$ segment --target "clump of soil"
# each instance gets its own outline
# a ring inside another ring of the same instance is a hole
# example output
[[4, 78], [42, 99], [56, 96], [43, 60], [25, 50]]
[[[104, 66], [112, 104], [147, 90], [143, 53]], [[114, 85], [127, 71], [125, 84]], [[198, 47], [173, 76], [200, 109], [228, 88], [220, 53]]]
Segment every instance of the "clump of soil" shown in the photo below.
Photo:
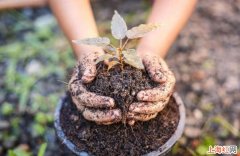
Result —
[[67, 138], [71, 140], [79, 149], [90, 153], [94, 155], [106, 156], [107, 155], [140, 155], [145, 154], [157, 149], [157, 148], [165, 143], [172, 135], [175, 131], [177, 127], [179, 120], [179, 115], [178, 106], [172, 97], [164, 110], [159, 113], [157, 117], [147, 122], [137, 122], [133, 127], [126, 125], [120, 123], [107, 126], [103, 125], [98, 125], [93, 122], [88, 121], [84, 119], [84, 118], [73, 103], [69, 95], [64, 104], [60, 114], [61, 114], [60, 119], [61, 126]]
[[101, 62], [97, 66], [97, 74], [95, 80], [91, 83], [87, 85], [87, 89], [92, 92], [96, 93], [99, 95], [107, 96], [112, 97], [117, 105], [117, 107], [121, 109], [123, 113], [123, 120], [124, 124], [125, 122], [126, 113], [130, 104], [134, 102], [137, 102], [136, 95], [139, 91], [146, 89], [150, 89], [156, 86], [158, 84], [151, 80], [145, 70], [141, 70], [128, 65], [124, 65], [124, 70], [121, 70], [120, 65], [118, 65], [108, 71], [107, 70], [107, 66]]

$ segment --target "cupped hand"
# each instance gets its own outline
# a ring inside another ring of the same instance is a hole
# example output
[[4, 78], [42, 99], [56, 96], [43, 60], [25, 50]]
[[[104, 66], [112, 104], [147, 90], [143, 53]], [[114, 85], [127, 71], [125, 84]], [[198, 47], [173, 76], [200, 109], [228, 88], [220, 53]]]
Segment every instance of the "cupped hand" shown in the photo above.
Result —
[[173, 92], [176, 80], [172, 72], [168, 67], [166, 63], [162, 58], [155, 56], [145, 55], [142, 60], [146, 70], [153, 81], [157, 82], [158, 84], [156, 88], [139, 91], [137, 95], [137, 98], [139, 102], [132, 103], [129, 107], [127, 118], [128, 118], [128, 122], [131, 126], [132, 125], [137, 121], [147, 121], [151, 119], [156, 117], [159, 112], [165, 107], [169, 100]]
[[90, 83], [95, 77], [97, 72], [96, 70], [96, 66], [94, 61], [99, 57], [101, 53], [95, 52], [86, 57], [84, 57], [80, 60], [78, 64], [74, 69], [71, 79], [70, 79], [68, 87], [72, 97], [74, 103], [79, 111], [81, 111], [84, 118], [88, 120], [96, 122], [98, 124], [102, 124], [106, 125], [114, 123], [121, 121], [122, 116], [121, 113], [120, 109], [116, 109], [114, 108], [115, 104], [113, 98], [97, 95], [94, 93], [87, 91], [86, 87], [85, 86], [86, 83]]

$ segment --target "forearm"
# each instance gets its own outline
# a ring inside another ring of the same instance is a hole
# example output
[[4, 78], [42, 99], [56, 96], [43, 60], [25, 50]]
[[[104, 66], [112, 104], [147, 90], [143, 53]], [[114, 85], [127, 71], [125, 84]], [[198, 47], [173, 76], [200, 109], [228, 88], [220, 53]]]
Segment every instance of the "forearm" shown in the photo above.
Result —
[[45, 6], [47, 4], [47, 0], [0, 0], [0, 10], [14, 9], [12, 8], [16, 9], [26, 7], [38, 7]]
[[78, 60], [83, 55], [93, 51], [98, 49], [87, 46], [74, 44], [71, 42], [73, 39], [77, 39], [93, 37], [97, 37], [98, 33], [94, 17], [89, 0], [72, 0], [68, 1], [64, 0], [47, 0], [49, 1], [49, 5], [56, 17], [62, 29], [70, 42], [71, 45]]
[[151, 54], [156, 55], [161, 57], [165, 57], [169, 49], [173, 43], [179, 33], [187, 21], [191, 14], [194, 9], [197, 0], [155, 0], [150, 16], [148, 20], [148, 23], [161, 23], [164, 25], [157, 30], [141, 39], [138, 47], [138, 51], [139, 55], [143, 55], [147, 52], [151, 52]]

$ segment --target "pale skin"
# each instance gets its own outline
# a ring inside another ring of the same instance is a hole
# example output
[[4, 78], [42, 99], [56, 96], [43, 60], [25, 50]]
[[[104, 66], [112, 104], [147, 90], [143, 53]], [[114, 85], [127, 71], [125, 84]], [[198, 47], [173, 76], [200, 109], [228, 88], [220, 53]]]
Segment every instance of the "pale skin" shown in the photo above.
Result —
[[[138, 45], [137, 50], [138, 54], [142, 59], [146, 70], [154, 82], [160, 83], [157, 87], [152, 89], [140, 91], [137, 95], [138, 102], [131, 104], [129, 108], [128, 117], [128, 122], [131, 126], [136, 121], [147, 121], [155, 117], [166, 105], [173, 91], [176, 79], [173, 74], [169, 69], [166, 63], [163, 59], [179, 33], [189, 18], [196, 4], [197, 0], [155, 0], [150, 14], [147, 23], [161, 23], [165, 24], [159, 30], [149, 34], [141, 39]], [[80, 39], [99, 36], [96, 24], [89, 0], [73, 0], [69, 1], [63, 0], [35, 0], [36, 4], [31, 4], [32, 6], [48, 4], [55, 15], [63, 31], [70, 42], [78, 62], [80, 62], [81, 70], [75, 69], [71, 79], [69, 82], [69, 89], [72, 94], [73, 100], [77, 107], [82, 113], [84, 117], [88, 120], [94, 121], [99, 124], [111, 124], [121, 121], [121, 111], [115, 107], [115, 103], [113, 99], [109, 97], [100, 96], [87, 91], [85, 87], [85, 83], [90, 83], [96, 77], [96, 67], [93, 60], [100, 56], [103, 52], [101, 48], [73, 44], [71, 40], [76, 39]], [[0, 8], [4, 9], [8, 9], [8, 7], [4, 8], [4, 4], [0, 4]], [[7, 3], [14, 2], [14, 0], [6, 0]], [[19, 6], [13, 6], [11, 7], [19, 8]], [[104, 107], [104, 111], [101, 109]]]

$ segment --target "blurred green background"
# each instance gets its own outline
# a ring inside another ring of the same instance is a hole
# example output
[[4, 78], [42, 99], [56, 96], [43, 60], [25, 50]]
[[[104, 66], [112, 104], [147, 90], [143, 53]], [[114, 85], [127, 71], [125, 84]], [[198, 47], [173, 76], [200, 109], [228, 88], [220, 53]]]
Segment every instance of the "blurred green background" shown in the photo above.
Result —
[[[53, 125], [54, 110], [60, 98], [66, 90], [66, 82], [68, 82], [72, 68], [76, 62], [70, 47], [48, 7], [35, 9], [27, 8], [16, 10], [0, 11], [0, 18], [0, 138], [0, 155], [19, 156], [44, 155], [48, 156], [57, 155], [67, 155], [61, 152], [56, 140]], [[209, 145], [237, 145], [240, 151], [240, 39], [240, 0], [218, 1], [200, 1], [189, 22], [181, 33], [170, 51], [166, 60], [176, 76], [178, 82], [176, 89], [180, 94], [187, 107], [187, 119], [184, 135], [175, 146], [170, 155], [205, 155]], [[100, 34], [110, 36], [110, 22], [113, 10], [117, 9], [123, 16], [127, 22], [129, 27], [145, 22], [151, 7], [151, 1], [110, 1], [96, 0], [92, 3]]]

